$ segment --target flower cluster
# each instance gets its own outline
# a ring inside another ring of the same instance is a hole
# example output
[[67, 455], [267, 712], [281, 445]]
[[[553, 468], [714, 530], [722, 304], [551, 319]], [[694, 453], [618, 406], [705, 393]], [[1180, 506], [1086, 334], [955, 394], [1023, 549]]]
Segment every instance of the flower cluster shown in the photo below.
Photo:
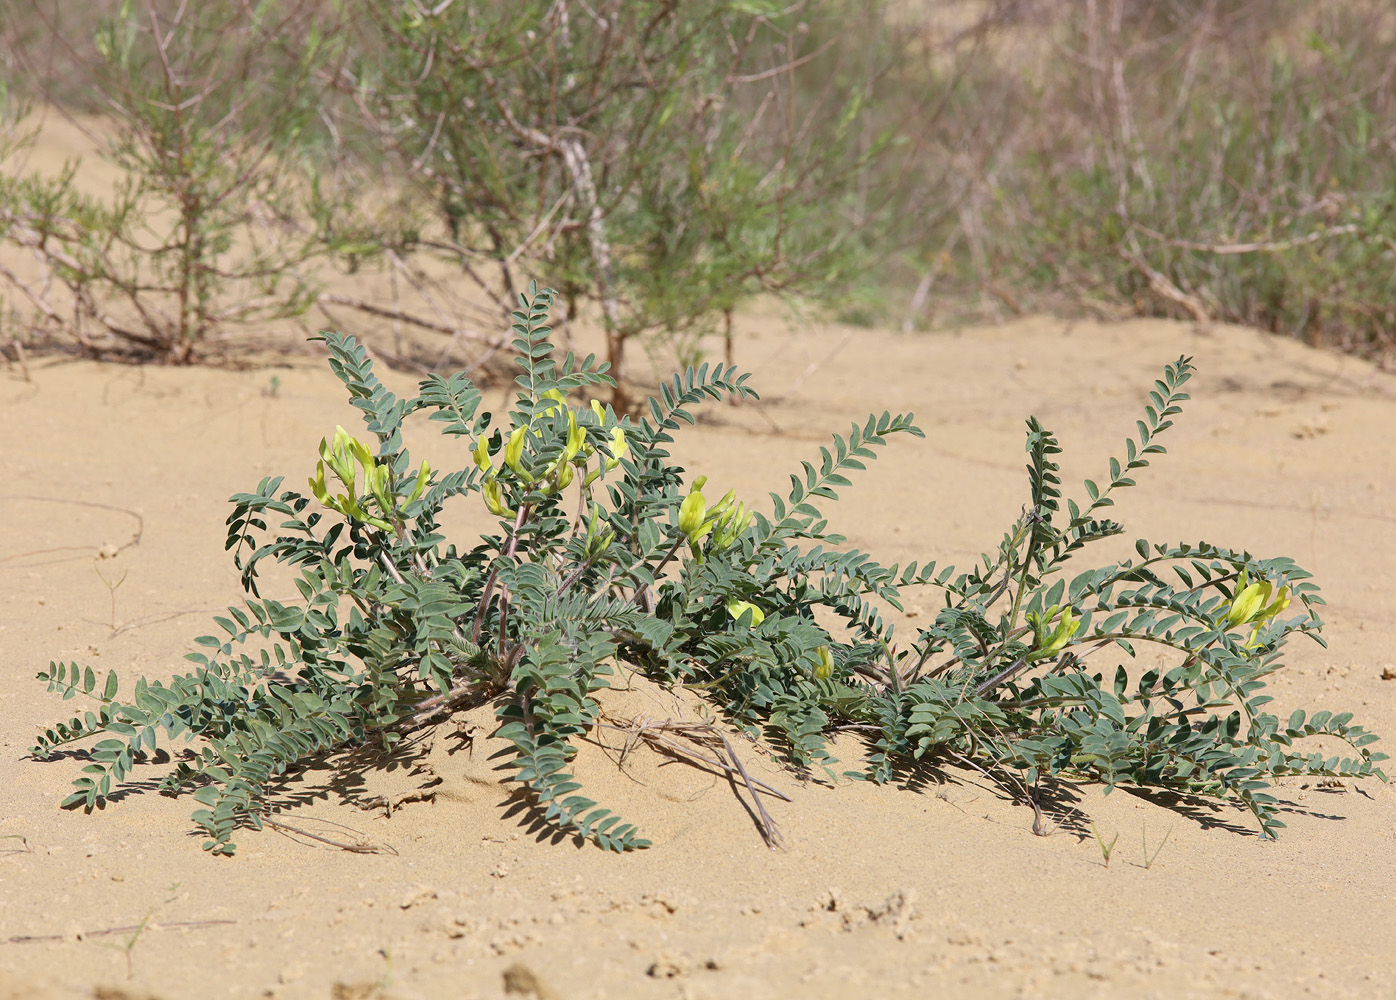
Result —
[[695, 480], [693, 489], [682, 502], [678, 510], [677, 527], [686, 538], [695, 557], [702, 561], [702, 541], [711, 535], [708, 551], [715, 553], [729, 549], [752, 522], [744, 503], [734, 503], [735, 491], [729, 490], [716, 505], [709, 508], [702, 490], [708, 478], [701, 475]]
[[[1052, 605], [1045, 613], [1039, 614], [1028, 612], [1026, 617], [1034, 632], [1034, 647], [1028, 655], [1028, 661], [1044, 659], [1055, 655], [1067, 645], [1079, 629], [1081, 624], [1071, 605], [1062, 610], [1056, 605]], [[1061, 610], [1055, 630], [1051, 628], [1051, 621]]]
[[[322, 504], [350, 519], [387, 531], [399, 530], [402, 518], [396, 501], [397, 495], [393, 475], [389, 464], [377, 462], [368, 447], [350, 434], [341, 426], [337, 426], [332, 443], [323, 438], [320, 444], [316, 476], [308, 480], [311, 491]], [[405, 503], [410, 504], [420, 498], [428, 482], [431, 470], [424, 461]], [[346, 492], [332, 497], [326, 479], [326, 467], [345, 488]], [[378, 514], [372, 513], [363, 505], [371, 497]], [[358, 484], [360, 468], [363, 475], [365, 493], [361, 493]]]
[[[516, 514], [506, 501], [504, 479], [510, 479], [525, 490], [547, 495], [567, 488], [580, 473], [583, 489], [589, 488], [598, 478], [616, 469], [629, 450], [625, 430], [598, 401], [593, 400], [588, 408], [568, 407], [561, 392], [549, 389], [540, 396], [540, 403], [527, 423], [514, 427], [507, 438], [479, 436], [472, 453], [475, 464], [485, 474], [482, 491], [486, 506], [496, 516], [511, 518]], [[566, 414], [565, 442], [556, 458], [540, 464], [534, 460], [546, 442], [544, 424], [551, 421], [560, 411]], [[588, 467], [599, 449], [589, 438], [604, 433], [610, 422], [607, 453], [602, 455], [594, 468]], [[502, 449], [502, 463], [496, 467], [492, 457]]]

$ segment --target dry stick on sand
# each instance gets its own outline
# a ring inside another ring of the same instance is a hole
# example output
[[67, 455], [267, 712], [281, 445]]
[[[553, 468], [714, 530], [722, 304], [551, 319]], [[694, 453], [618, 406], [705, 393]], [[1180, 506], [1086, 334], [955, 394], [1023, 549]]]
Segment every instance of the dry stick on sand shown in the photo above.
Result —
[[[443, 321], [438, 322], [395, 307], [391, 308], [342, 295], [326, 293], [318, 297], [316, 304], [320, 311], [336, 325], [343, 325], [326, 309], [326, 304], [342, 305], [378, 317], [393, 320], [395, 325], [405, 323], [433, 332], [445, 334], [451, 337], [434, 366], [419, 364], [411, 365], [425, 372], [443, 367], [452, 348], [463, 341], [472, 341], [481, 344], [486, 349], [482, 355], [464, 367], [463, 371], [468, 373], [477, 369], [508, 344], [507, 338], [493, 338]], [[410, 363], [410, 359], [398, 351], [392, 358], [396, 364]]]
[[[78, 939], [131, 933], [142, 930], [157, 929], [176, 929], [199, 928], [222, 925], [233, 925], [237, 921], [222, 919], [187, 921], [153, 922], [78, 932]], [[3, 943], [12, 944], [35, 943], [63, 941], [69, 939], [70, 935], [64, 934], [53, 934], [49, 935], [23, 935], [10, 937]]]
[[[144, 529], [143, 518], [137, 511], [127, 508], [103, 503], [62, 497], [52, 497], [24, 494], [0, 494], [0, 501], [30, 501], [38, 503], [65, 504], [115, 512], [129, 516], [136, 521], [136, 528], [132, 536], [127, 542], [115, 547], [115, 551], [109, 554], [113, 556], [140, 543]], [[0, 562], [65, 551], [102, 551], [102, 546], [83, 545], [79, 546], [62, 546], [19, 553], [0, 558]]]
[[[649, 718], [625, 720], [603, 715], [602, 727], [625, 733], [628, 739], [621, 751], [619, 763], [623, 764], [625, 758], [640, 741], [656, 750], [692, 764], [697, 763], [722, 771], [731, 779], [740, 778], [754, 804], [763, 838], [771, 849], [781, 846], [783, 836], [761, 801], [760, 791], [787, 802], [792, 801], [787, 795], [750, 776], [735, 753], [726, 735], [710, 724], [688, 723], [671, 720], [660, 721]], [[716, 749], [720, 744], [728, 759], [717, 756], [710, 757], [695, 749], [694, 745]], [[688, 742], [683, 743], [671, 738], [669, 733]]]
[[[397, 855], [397, 851], [390, 846], [374, 844], [362, 838], [356, 842], [339, 841], [316, 834], [304, 829], [262, 815], [260, 819], [263, 824], [292, 837], [304, 837], [323, 844], [352, 853], [369, 854], [386, 854]], [[358, 832], [341, 824], [329, 823], [329, 825], [337, 826], [354, 833]]]

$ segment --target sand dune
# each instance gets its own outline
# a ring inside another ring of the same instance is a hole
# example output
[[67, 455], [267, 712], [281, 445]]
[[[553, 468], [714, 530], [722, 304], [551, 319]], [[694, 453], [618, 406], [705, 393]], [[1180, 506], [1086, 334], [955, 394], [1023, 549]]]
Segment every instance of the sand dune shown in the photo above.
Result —
[[[120, 801], [89, 817], [56, 808], [79, 765], [26, 759], [34, 732], [72, 709], [32, 678], [55, 657], [157, 676], [175, 671], [214, 611], [239, 598], [237, 574], [222, 548], [227, 497], [270, 474], [308, 475], [318, 439], [355, 416], [329, 372], [312, 363], [244, 372], [121, 367], [37, 360], [30, 383], [9, 370], [0, 385], [0, 761], [0, 998], [504, 997], [667, 998], [1390, 996], [1390, 928], [1396, 925], [1396, 790], [1375, 781], [1331, 787], [1283, 781], [1289, 829], [1278, 843], [1263, 843], [1237, 810], [1171, 806], [1160, 797], [1080, 787], [1055, 802], [1052, 836], [1031, 833], [1031, 815], [973, 776], [949, 771], [919, 789], [802, 783], [750, 746], [741, 750], [753, 771], [792, 799], [770, 804], [786, 845], [770, 851], [726, 781], [637, 749], [618, 768], [616, 732], [583, 749], [577, 772], [593, 795], [640, 825], [655, 847], [623, 857], [548, 836], [496, 780], [487, 715], [443, 725], [394, 762], [339, 760], [311, 767], [292, 788], [286, 823], [391, 849], [391, 853], [347, 853], [271, 831], [241, 834], [234, 859], [204, 855], [187, 819], [191, 804], [151, 793], [146, 768]], [[928, 439], [897, 441], [833, 511], [834, 526], [885, 561], [932, 558], [965, 564], [995, 542], [1025, 501], [1021, 420], [1034, 413], [1063, 438], [1065, 483], [1096, 473], [1130, 427], [1154, 376], [1180, 353], [1197, 357], [1192, 402], [1166, 441], [1170, 451], [1116, 507], [1130, 539], [1207, 540], [1300, 560], [1326, 589], [1329, 648], [1298, 643], [1273, 687], [1279, 707], [1348, 709], [1378, 734], [1396, 735], [1396, 626], [1396, 447], [1396, 378], [1358, 362], [1236, 328], [1144, 322], [1105, 326], [1037, 318], [994, 329], [911, 335], [830, 327], [798, 328], [755, 316], [745, 320], [740, 358], [767, 399], [758, 407], [713, 407], [676, 449], [683, 464], [748, 497], [784, 487], [787, 467], [870, 410], [915, 410]], [[637, 682], [606, 702], [617, 717], [697, 718], [698, 706]], [[467, 455], [418, 426], [412, 443], [439, 468], [463, 465]], [[1088, 824], [1120, 843], [1107, 869]], [[911, 597], [907, 625], [928, 610]], [[467, 511], [451, 528], [476, 527]]]

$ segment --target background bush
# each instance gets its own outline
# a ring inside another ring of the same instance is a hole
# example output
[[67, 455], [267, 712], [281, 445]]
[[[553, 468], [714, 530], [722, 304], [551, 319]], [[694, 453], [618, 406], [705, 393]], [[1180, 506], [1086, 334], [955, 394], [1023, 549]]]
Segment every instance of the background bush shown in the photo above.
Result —
[[[1393, 352], [1393, 182], [1386, 166], [1396, 128], [1396, 12], [1378, 0], [1244, 2], [1240, 0], [990, 0], [981, 3], [763, 2], [423, 5], [407, 0], [351, 8], [324, 0], [244, 0], [179, 15], [176, 3], [47, 0], [0, 11], [9, 125], [34, 101], [106, 119], [107, 154], [132, 174], [133, 188], [96, 201], [27, 174], [15, 133], [0, 149], [0, 222], [10, 250], [37, 251], [48, 275], [8, 299], [34, 309], [30, 322], [97, 352], [102, 334], [129, 352], [182, 360], [228, 325], [317, 311], [336, 328], [375, 335], [391, 325], [395, 361], [412, 361], [405, 331], [452, 340], [417, 362], [431, 368], [456, 348], [478, 360], [495, 356], [517, 291], [533, 278], [561, 288], [566, 322], [581, 309], [605, 328], [620, 406], [627, 407], [625, 348], [635, 338], [694, 361], [702, 334], [725, 330], [730, 363], [735, 307], [756, 294], [827, 302], [847, 322], [919, 327], [1043, 310], [1236, 321], [1388, 361]], [[330, 288], [328, 264], [388, 279]], [[153, 218], [170, 227], [159, 239], [138, 230]]]
[[1019, 4], [1015, 23], [1000, 32], [963, 95], [1009, 92], [994, 106], [1017, 108], [1014, 124], [974, 178], [957, 224], [946, 228], [946, 242], [969, 247], [946, 263], [948, 289], [979, 294], [992, 311], [1084, 306], [1107, 315], [1132, 314], [1235, 321], [1388, 360], [1393, 351], [1393, 175], [1386, 168], [1396, 124], [1392, 39], [1396, 11], [1381, 3], [1138, 2], [1102, 1], [1071, 5]]

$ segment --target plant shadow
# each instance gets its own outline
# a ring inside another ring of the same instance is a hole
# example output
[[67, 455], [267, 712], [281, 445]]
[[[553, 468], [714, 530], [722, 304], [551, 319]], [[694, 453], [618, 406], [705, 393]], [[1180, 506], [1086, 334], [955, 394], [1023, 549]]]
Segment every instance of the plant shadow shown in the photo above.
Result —
[[[1131, 795], [1170, 811], [1197, 824], [1203, 830], [1218, 829], [1244, 836], [1259, 836], [1259, 831], [1254, 824], [1234, 821], [1227, 814], [1245, 816], [1240, 805], [1230, 801], [1180, 793], [1171, 790], [1120, 785], [1119, 789]], [[1342, 814], [1320, 812], [1302, 807], [1291, 799], [1280, 798], [1276, 806], [1282, 813], [1326, 820], [1342, 820], [1347, 818]]]

